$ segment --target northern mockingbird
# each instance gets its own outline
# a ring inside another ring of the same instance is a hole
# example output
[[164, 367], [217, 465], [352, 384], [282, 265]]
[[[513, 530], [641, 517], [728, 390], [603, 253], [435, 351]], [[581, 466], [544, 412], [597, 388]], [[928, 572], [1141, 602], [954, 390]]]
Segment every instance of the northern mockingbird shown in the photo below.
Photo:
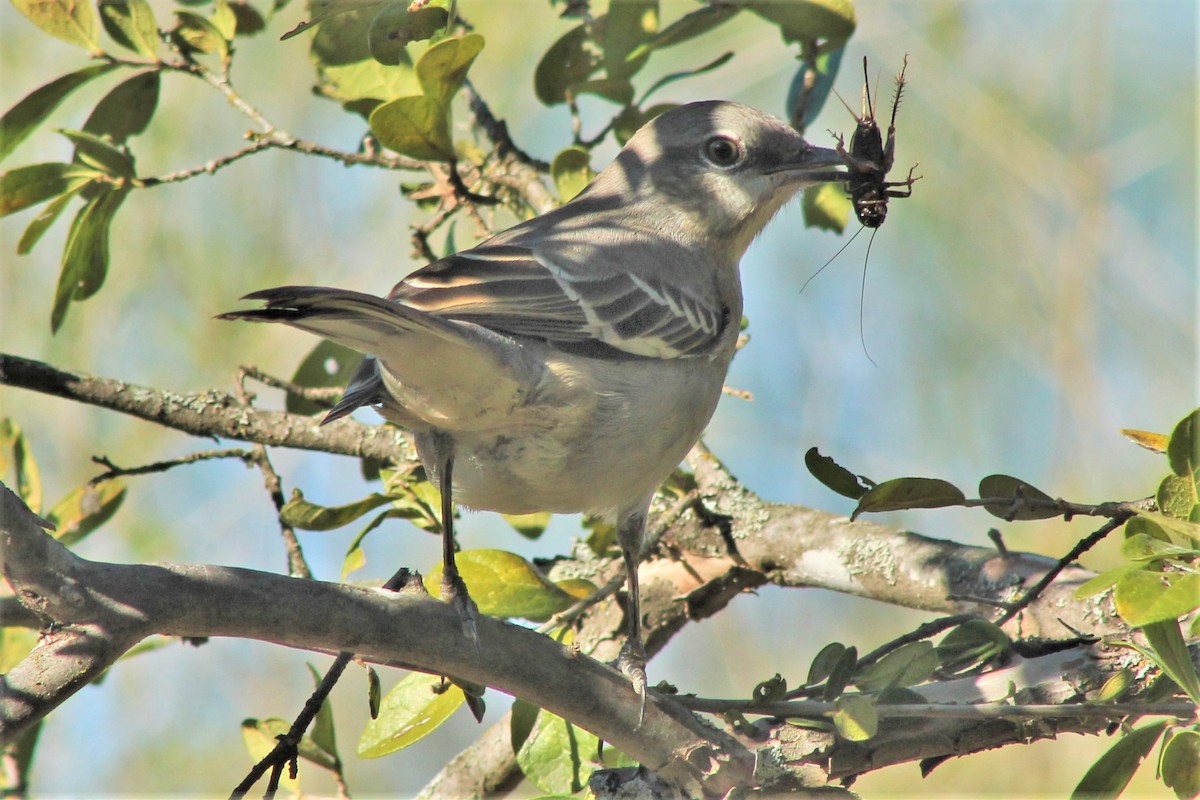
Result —
[[645, 703], [645, 679], [637, 571], [651, 496], [696, 442], [717, 405], [739, 332], [743, 306], [738, 262], [752, 240], [787, 200], [807, 184], [845, 179], [844, 160], [835, 150], [810, 146], [783, 121], [733, 102], [696, 102], [665, 112], [641, 128], [586, 189], [563, 206], [510, 228], [469, 250], [435, 261], [400, 281], [385, 298], [342, 289], [292, 286], [254, 292], [243, 299], [263, 301], [265, 307], [222, 314], [221, 318], [286, 324], [345, 345], [368, 356], [325, 422], [367, 405], [414, 434], [421, 459], [443, 496], [443, 595], [455, 602], [471, 631], [475, 612], [453, 562], [452, 503], [510, 514], [587, 512], [615, 520], [628, 581], [628, 641], [618, 662]]

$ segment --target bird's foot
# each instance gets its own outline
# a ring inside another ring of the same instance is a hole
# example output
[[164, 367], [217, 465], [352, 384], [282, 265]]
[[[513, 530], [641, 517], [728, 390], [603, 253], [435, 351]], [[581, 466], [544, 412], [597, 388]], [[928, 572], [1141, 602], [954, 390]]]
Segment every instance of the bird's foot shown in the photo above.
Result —
[[621, 649], [617, 659], [617, 667], [629, 680], [634, 690], [639, 695], [640, 703], [638, 726], [644, 720], [647, 696], [647, 688], [646, 657], [640, 641], [628, 640]]
[[457, 571], [444, 571], [441, 589], [442, 599], [453, 607], [459, 615], [461, 621], [463, 634], [471, 641], [478, 651], [479, 643], [476, 621], [479, 615], [479, 611], [476, 603], [470, 596], [465, 583]]

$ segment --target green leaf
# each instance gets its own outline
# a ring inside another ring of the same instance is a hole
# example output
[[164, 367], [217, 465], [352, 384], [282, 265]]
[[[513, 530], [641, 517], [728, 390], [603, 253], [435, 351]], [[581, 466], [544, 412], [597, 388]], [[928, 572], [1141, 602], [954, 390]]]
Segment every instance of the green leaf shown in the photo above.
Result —
[[702, 35], [724, 23], [738, 13], [742, 9], [732, 5], [708, 5], [689, 13], [673, 22], [653, 36], [650, 40], [633, 49], [626, 57], [631, 60], [639, 59], [651, 51], [676, 45]]
[[390, 510], [377, 515], [355, 538], [350, 544], [344, 557], [340, 577], [341, 582], [345, 582], [351, 573], [365, 566], [367, 559], [362, 544], [367, 535], [379, 527], [384, 520], [396, 515], [394, 511]]
[[599, 740], [592, 734], [567, 722], [558, 716], [541, 711], [534, 732], [526, 740], [516, 755], [516, 760], [524, 775], [543, 793], [569, 795], [580, 791], [586, 786], [591, 774], [598, 765], [593, 759], [598, 752]]
[[1118, 797], [1127, 785], [1140, 764], [1157, 742], [1168, 723], [1164, 721], [1154, 723], [1132, 731], [1118, 741], [1090, 767], [1072, 793], [1072, 800], [1098, 800]]
[[830, 676], [833, 670], [844, 654], [846, 647], [841, 643], [833, 642], [822, 648], [814, 658], [810, 666], [805, 685], [810, 686], [818, 684]]
[[129, 190], [124, 188], [106, 190], [88, 200], [74, 218], [66, 243], [51, 318], [52, 332], [57, 332], [65, 318], [68, 306], [74, 300], [84, 300], [94, 294], [104, 282], [109, 262], [109, 235], [112, 219]]
[[869, 699], [860, 695], [845, 695], [834, 700], [836, 709], [831, 717], [839, 735], [846, 740], [855, 742], [868, 740], [878, 732], [878, 713], [873, 704]]
[[311, 44], [310, 57], [318, 71], [318, 92], [331, 99], [352, 104], [357, 113], [369, 114], [371, 103], [388, 101], [404, 96], [421, 94], [414, 68], [405, 51], [398, 66], [384, 66], [371, 55], [368, 36], [375, 13], [373, 9], [367, 8], [338, 16], [323, 24]]
[[212, 15], [210, 19], [214, 27], [226, 42], [232, 42], [237, 32], [237, 16], [230, 6], [229, 0], [215, 0]]
[[54, 537], [67, 547], [80, 541], [102, 525], [116, 513], [125, 498], [126, 488], [123, 482], [116, 478], [95, 484], [86, 484], [74, 490], [56, 504], [46, 516], [47, 520], [55, 525]]
[[[300, 364], [291, 379], [291, 383], [308, 388], [333, 388], [345, 386], [354, 374], [363, 358], [362, 354], [329, 340], [321, 340], [309, 353]], [[285, 400], [285, 408], [289, 413], [311, 415], [327, 410], [327, 408], [295, 394], [288, 393]]]
[[1185, 729], [1175, 733], [1165, 745], [1160, 761], [1160, 771], [1164, 785], [1174, 790], [1178, 800], [1191, 800], [1200, 794], [1200, 733], [1195, 729]]
[[[623, 145], [644, 125], [659, 115], [678, 106], [674, 103], [659, 103], [645, 109], [641, 109], [631, 106], [624, 109], [613, 119], [613, 131], [619, 143]], [[747, 319], [743, 317], [743, 325]]]
[[408, 62], [407, 46], [410, 42], [429, 39], [445, 29], [449, 19], [448, 9], [430, 4], [414, 10], [406, 0], [385, 3], [378, 11], [371, 23], [368, 33], [368, 44], [372, 56], [382, 64], [393, 65]]
[[826, 681], [822, 696], [824, 700], [831, 701], [839, 697], [853, 677], [857, 666], [857, 649], [851, 646], [844, 649], [834, 664]]
[[95, 11], [91, 3], [86, 0], [12, 0], [13, 5], [26, 17], [45, 32], [61, 40], [87, 49], [94, 54], [100, 54], [98, 32]]
[[922, 683], [929, 679], [938, 665], [938, 658], [931, 643], [926, 640], [908, 643], [889, 653], [878, 661], [862, 669], [854, 678], [854, 684], [864, 691], [879, 691], [891, 688], [904, 688]]
[[357, 754], [363, 758], [376, 758], [402, 749], [416, 742], [440, 726], [465, 702], [463, 691], [455, 685], [444, 686], [442, 678], [421, 673], [412, 673], [404, 678], [384, 696], [378, 716], [368, 723], [358, 743]]
[[952, 629], [935, 648], [936, 657], [941, 667], [948, 672], [954, 672], [983, 663], [1007, 653], [1011, 647], [1011, 641], [1001, 628], [990, 622], [974, 618]]
[[452, 159], [454, 155], [449, 129], [449, 121], [446, 108], [435, 100], [422, 96], [413, 96], [398, 99], [380, 106], [371, 113], [369, 120], [371, 130], [383, 146], [401, 154], [424, 160], [446, 161]]
[[816, 447], [812, 447], [805, 453], [805, 464], [810, 473], [828, 488], [848, 498], [859, 499], [869, 491], [875, 484], [865, 477], [856, 475], [840, 465], [830, 457], [822, 455]]
[[543, 534], [553, 516], [547, 512], [538, 512], [529, 514], [517, 515], [502, 515], [506, 522], [517, 532], [526, 538], [535, 540]]
[[831, 93], [845, 52], [845, 46], [831, 48], [821, 48], [815, 52], [805, 48], [799, 65], [790, 85], [785, 103], [788, 121], [798, 131], [803, 134], [816, 119]]
[[681, 80], [698, 76], [717, 69], [732, 59], [735, 54], [729, 50], [703, 66], [693, 69], [671, 73], [655, 81], [645, 93], [643, 99], [647, 98], [665, 86]]
[[580, 25], [560, 37], [544, 54], [535, 70], [535, 93], [540, 102], [548, 106], [564, 103], [570, 87], [585, 80], [599, 68], [601, 58], [598, 47], [590, 40], [586, 26]]
[[1060, 511], [1053, 507], [1033, 507], [1021, 501], [1029, 500], [1052, 503], [1053, 498], [1030, 484], [1014, 477], [1001, 474], [997, 474], [984, 477], [979, 484], [979, 495], [981, 499], [1003, 498], [1003, 502], [985, 504], [985, 509], [994, 516], [1010, 521], [1050, 519], [1061, 515]]
[[613, 0], [603, 18], [603, 55], [606, 74], [612, 78], [628, 78], [636, 74], [646, 62], [650, 51], [638, 48], [649, 41], [658, 30], [659, 12], [657, 0]]
[[1096, 576], [1079, 586], [1074, 593], [1076, 599], [1085, 600], [1100, 594], [1112, 587], [1123, 577], [1133, 572], [1143, 570], [1145, 565], [1140, 564], [1127, 564]]
[[115, 68], [114, 64], [104, 63], [93, 65], [60, 77], [36, 89], [7, 111], [0, 120], [0, 160], [6, 158], [70, 93], [94, 78]]
[[590, 152], [581, 147], [573, 146], [558, 152], [551, 163], [551, 173], [561, 200], [565, 202], [573, 198], [587, 186], [596, 175], [590, 168]]
[[1200, 409], [1196, 409], [1178, 423], [1172, 431], [1166, 450], [1170, 467], [1175, 474], [1181, 477], [1195, 479], [1200, 466]]
[[[248, 718], [243, 721], [241, 727], [243, 742], [253, 762], [257, 763], [270, 754], [278, 743], [277, 736], [287, 734], [292, 726], [284, 720], [276, 718], [262, 720]], [[288, 770], [284, 769], [278, 785], [295, 796], [300, 796], [300, 787], [298, 778], [294, 779], [289, 777]]]
[[0, 632], [0, 675], [6, 674], [30, 653], [39, 640], [39, 632], [33, 629], [9, 627], [1, 627]]
[[1152, 511], [1138, 510], [1138, 516], [1152, 522], [1161, 529], [1184, 538], [1200, 541], [1200, 524], [1187, 520]]
[[224, 60], [229, 57], [229, 41], [210, 20], [194, 12], [183, 10], [176, 10], [177, 25], [172, 33], [181, 44], [188, 49], [210, 54], [216, 54]]
[[82, 181], [47, 205], [30, 223], [23, 233], [18, 243], [17, 250], [18, 255], [25, 255], [29, 253], [44, 233], [57, 219], [73, 198], [91, 183], [87, 181]]
[[778, 26], [784, 41], [804, 43], [820, 40], [843, 41], [852, 34], [856, 26], [856, 14], [851, 0], [791, 0], [787, 3], [776, 0], [749, 0], [744, 7]]
[[[310, 738], [314, 747], [325, 756], [328, 763], [327, 769], [335, 770], [340, 760], [337, 753], [336, 734], [331, 699], [327, 697], [314, 717], [310, 732], [305, 738]], [[323, 679], [322, 675], [312, 663], [306, 663], [314, 681], [314, 687], [319, 687]]]
[[[491, 549], [461, 550], [456, 556], [456, 563], [472, 597], [483, 614], [502, 617], [517, 617], [536, 621], [543, 620], [573, 604], [576, 599], [550, 582], [526, 560], [511, 552]], [[424, 580], [431, 594], [439, 595], [442, 568], [440, 564], [432, 569]]]
[[108, 33], [118, 44], [148, 59], [158, 62], [157, 51], [159, 40], [157, 24], [153, 11], [147, 0], [99, 0], [99, 10], [101, 22]]
[[375, 493], [355, 502], [339, 506], [327, 507], [306, 501], [299, 490], [294, 490], [292, 497], [279, 512], [280, 519], [283, 523], [302, 530], [329, 531], [346, 525], [374, 509], [392, 502], [393, 498]]
[[1138, 515], [1130, 519], [1124, 527], [1124, 534], [1127, 539], [1139, 535], [1144, 535], [1161, 541], [1171, 543], [1171, 536], [1155, 522], [1147, 517]]
[[1194, 508], [1200, 503], [1200, 489], [1197, 485], [1195, 478], [1172, 475], [1164, 476], [1156, 493], [1156, 502], [1161, 512], [1166, 516], [1178, 519], [1188, 519], [1192, 517]]
[[1117, 701], [1134, 682], [1133, 673], [1129, 668], [1124, 668], [1109, 677], [1098, 691], [1095, 696], [1087, 701], [1092, 704], [1103, 704]]
[[[1197, 555], [1196, 549], [1191, 547], [1180, 547], [1165, 539], [1144, 533], [1136, 533], [1128, 538], [1122, 543], [1121, 553], [1123, 557], [1129, 560], [1146, 562], [1170, 559], [1191, 558]], [[1135, 518], [1129, 522], [1141, 521], [1150, 522], [1142, 518]]]
[[1114, 598], [1117, 611], [1129, 625], [1138, 626], [1168, 620], [1172, 622], [1196, 608], [1200, 603], [1200, 574], [1188, 574], [1157, 572], [1144, 569], [1131, 572], [1121, 577], [1115, 585]]
[[852, 206], [850, 199], [837, 183], [823, 183], [818, 185], [805, 187], [802, 194], [802, 208], [806, 227], [842, 233], [846, 227]]
[[0, 216], [5, 216], [51, 199], [68, 191], [71, 185], [72, 164], [57, 162], [46, 162], [18, 168], [0, 174]]
[[75, 146], [75, 157], [78, 162], [113, 177], [126, 179], [134, 177], [135, 172], [133, 162], [128, 154], [123, 152], [104, 139], [89, 132], [61, 129], [57, 131], [69, 139]]
[[19, 426], [9, 418], [0, 418], [0, 479], [7, 475], [11, 465], [15, 470], [15, 482], [16, 492], [25, 504], [36, 513], [40, 513], [42, 502], [42, 486], [40, 471], [27, 439]]
[[445, 39], [430, 47], [416, 62], [416, 73], [424, 95], [443, 106], [448, 106], [451, 99], [462, 86], [472, 64], [484, 47], [484, 38], [476, 33], [459, 37]]
[[368, 704], [369, 716], [373, 720], [379, 717], [382, 696], [381, 682], [377, 672], [374, 668], [369, 665], [367, 666], [368, 688]]
[[620, 105], [627, 106], [633, 101], [634, 93], [634, 88], [631, 82], [625, 78], [606, 78], [583, 81], [573, 84], [570, 88], [571, 93], [576, 96], [587, 94], [598, 96]]
[[757, 684], [752, 691], [751, 704], [768, 704], [785, 700], [787, 693], [787, 681], [781, 674], [777, 673], [773, 677]]
[[513, 752], [518, 753], [533, 731], [540, 710], [538, 706], [519, 699], [514, 700], [511, 708], [510, 723], [510, 741]]
[[587, 579], [579, 578], [569, 578], [553, 582], [556, 586], [565, 592], [575, 601], [588, 599], [598, 591], [599, 587]]
[[258, 10], [243, 0], [235, 0], [228, 5], [236, 18], [236, 32], [239, 37], [246, 37], [262, 32], [266, 27], [266, 21]]
[[84, 125], [83, 131], [106, 139], [116, 144], [124, 144], [128, 138], [142, 133], [148, 125], [156, 109], [160, 91], [160, 73], [155, 70], [148, 70], [137, 74], [113, 88], [97, 105]]
[[282, 36], [281, 41], [286, 40], [317, 26], [329, 19], [354, 12], [371, 9], [382, 4], [383, 0], [310, 0], [307, 4], [309, 11], [309, 19], [300, 23], [293, 29]]
[[1191, 660], [1187, 646], [1182, 636], [1178, 622], [1173, 619], [1144, 626], [1142, 630], [1151, 647], [1149, 654], [1155, 662], [1188, 696], [1193, 703], [1200, 705], [1200, 681], [1194, 664]]
[[921, 508], [936, 508], [963, 504], [965, 496], [957, 487], [941, 479], [918, 478], [898, 478], [878, 484], [861, 497], [857, 507], [851, 515], [852, 521], [862, 513]]

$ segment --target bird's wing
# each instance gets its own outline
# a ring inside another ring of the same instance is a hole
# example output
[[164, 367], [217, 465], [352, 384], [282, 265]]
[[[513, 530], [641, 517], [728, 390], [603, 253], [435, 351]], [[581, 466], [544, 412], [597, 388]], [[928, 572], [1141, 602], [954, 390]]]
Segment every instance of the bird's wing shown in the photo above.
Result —
[[619, 246], [602, 246], [604, 234], [593, 227], [586, 239], [542, 235], [534, 242], [495, 240], [430, 264], [399, 283], [388, 298], [441, 317], [468, 322], [513, 335], [539, 338], [557, 347], [610, 348], [630, 354], [661, 358], [707, 355], [730, 323], [729, 310], [717, 293], [716, 276], [686, 261], [689, 256], [680, 246], [647, 237], [631, 236]]

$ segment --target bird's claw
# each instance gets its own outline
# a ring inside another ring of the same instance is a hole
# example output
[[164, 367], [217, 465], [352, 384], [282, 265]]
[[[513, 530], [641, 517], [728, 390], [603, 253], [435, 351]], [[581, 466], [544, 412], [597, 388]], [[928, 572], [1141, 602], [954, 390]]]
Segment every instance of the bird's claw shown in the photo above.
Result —
[[638, 695], [640, 700], [640, 707], [638, 721], [639, 727], [644, 719], [647, 699], [647, 676], [645, 666], [646, 658], [640, 642], [627, 641], [621, 649], [617, 659], [617, 667], [629, 680], [634, 690]]
[[478, 606], [470, 596], [464, 581], [458, 573], [443, 573], [441, 592], [443, 600], [450, 604], [459, 615], [464, 636], [470, 640], [478, 652], [479, 642], [476, 621], [479, 615]]

